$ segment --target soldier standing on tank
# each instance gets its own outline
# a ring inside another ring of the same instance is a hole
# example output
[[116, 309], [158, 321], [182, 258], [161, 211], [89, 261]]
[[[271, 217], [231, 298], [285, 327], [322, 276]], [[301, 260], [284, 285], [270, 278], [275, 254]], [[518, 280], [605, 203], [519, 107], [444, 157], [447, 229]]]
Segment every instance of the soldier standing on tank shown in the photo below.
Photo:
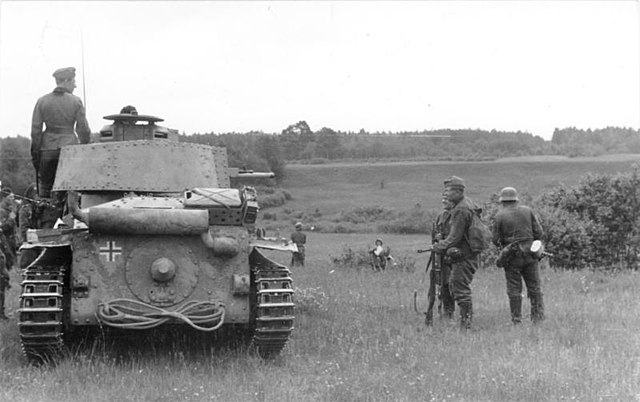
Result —
[[[455, 311], [455, 304], [449, 283], [451, 272], [451, 262], [449, 257], [442, 258], [439, 254], [433, 258], [440, 258], [441, 282], [440, 299], [442, 303], [443, 316], [451, 320]], [[432, 243], [434, 244], [446, 239], [450, 231], [451, 210], [454, 204], [443, 194], [442, 202], [443, 206], [443, 211], [437, 216], [433, 226], [432, 235]], [[428, 294], [430, 300], [435, 297], [436, 287], [436, 271], [432, 268], [430, 272], [430, 284]]]
[[443, 254], [451, 260], [451, 274], [449, 285], [455, 301], [458, 305], [460, 313], [460, 323], [461, 329], [466, 330], [471, 328], [473, 313], [471, 283], [478, 266], [478, 253], [473, 252], [468, 240], [468, 230], [471, 224], [473, 211], [478, 208], [473, 201], [464, 195], [465, 186], [464, 179], [453, 176], [444, 181], [446, 198], [453, 203], [450, 222], [450, 231], [447, 237], [435, 244], [432, 248], [435, 252]]
[[[31, 136], [31, 150], [32, 162], [37, 174], [39, 196], [43, 198], [53, 198], [61, 216], [65, 193], [61, 192], [57, 194], [52, 194], [52, 189], [55, 178], [61, 147], [68, 145], [80, 143], [88, 143], [91, 133], [86, 117], [85, 108], [81, 99], [73, 94], [76, 84], [74, 66], [56, 70], [53, 74], [57, 86], [52, 92], [39, 98], [33, 110]], [[43, 122], [46, 127], [43, 132]]]
[[297, 222], [295, 225], [295, 231], [290, 235], [291, 240], [297, 247], [298, 251], [292, 253], [291, 265], [292, 267], [297, 265], [304, 266], [305, 258], [305, 254], [306, 234], [302, 230], [302, 226], [303, 226], [301, 222]]
[[496, 246], [501, 247], [506, 255], [504, 263], [507, 293], [509, 300], [512, 322], [516, 325], [521, 323], [522, 283], [524, 279], [531, 305], [531, 320], [536, 324], [544, 319], [544, 307], [538, 263], [538, 259], [530, 250], [533, 241], [542, 239], [543, 232], [542, 228], [532, 209], [527, 206], [520, 205], [516, 189], [512, 187], [506, 187], [501, 190], [499, 200], [501, 204], [501, 208], [496, 215], [492, 229], [493, 237], [493, 242]]

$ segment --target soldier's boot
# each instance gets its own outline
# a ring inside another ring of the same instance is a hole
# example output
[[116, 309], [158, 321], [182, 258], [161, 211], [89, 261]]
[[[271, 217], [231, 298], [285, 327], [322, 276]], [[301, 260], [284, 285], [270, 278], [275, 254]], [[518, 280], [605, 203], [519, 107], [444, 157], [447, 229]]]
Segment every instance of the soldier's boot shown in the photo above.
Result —
[[432, 326], [433, 322], [433, 310], [431, 309], [432, 310], [428, 310], [426, 314], [425, 312], [425, 322], [426, 326]]
[[531, 305], [531, 319], [534, 324], [539, 323], [545, 319], [543, 297], [542, 293], [537, 294], [529, 294]]
[[461, 330], [465, 331], [471, 329], [472, 319], [473, 314], [472, 303], [470, 302], [459, 303], [460, 311], [460, 326]]
[[443, 317], [446, 319], [453, 319], [453, 317], [455, 310], [455, 303], [451, 296], [444, 296], [443, 299]]
[[516, 325], [520, 324], [522, 320], [522, 296], [516, 296], [514, 297], [509, 297], [509, 301], [511, 316], [512, 324]]

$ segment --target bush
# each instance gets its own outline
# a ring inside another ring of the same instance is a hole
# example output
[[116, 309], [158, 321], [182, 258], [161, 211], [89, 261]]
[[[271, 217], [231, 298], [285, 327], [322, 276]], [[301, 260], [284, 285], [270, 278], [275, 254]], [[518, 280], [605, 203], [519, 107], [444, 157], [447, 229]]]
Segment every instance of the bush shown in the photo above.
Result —
[[537, 210], [544, 232], [543, 240], [547, 252], [554, 254], [553, 265], [561, 268], [578, 269], [600, 265], [607, 265], [606, 256], [599, 252], [599, 244], [605, 231], [603, 227], [592, 221], [583, 219], [579, 214], [560, 209], [546, 207]]
[[276, 213], [272, 213], [266, 212], [262, 214], [262, 218], [265, 220], [277, 220], [277, 215]]
[[559, 186], [550, 190], [541, 197], [540, 209], [546, 244], [548, 251], [557, 254], [553, 263], [568, 268], [581, 268], [587, 266], [615, 266], [637, 269], [640, 258], [640, 176], [637, 165], [631, 173], [611, 175], [598, 175], [590, 174], [584, 177], [577, 186], [570, 188]]
[[291, 200], [292, 198], [290, 193], [280, 188], [272, 187], [268, 187], [262, 186], [257, 189], [259, 206], [264, 209], [267, 208], [281, 206], [285, 204], [287, 200]]
[[269, 194], [265, 196], [258, 195], [258, 201], [259, 205], [262, 209], [284, 205], [286, 201], [284, 196], [280, 193], [276, 194]]

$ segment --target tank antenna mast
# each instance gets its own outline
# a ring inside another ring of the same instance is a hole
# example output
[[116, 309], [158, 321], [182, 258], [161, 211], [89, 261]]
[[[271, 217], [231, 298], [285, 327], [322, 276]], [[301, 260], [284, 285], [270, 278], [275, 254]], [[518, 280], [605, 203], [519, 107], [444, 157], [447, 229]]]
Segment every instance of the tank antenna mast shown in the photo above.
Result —
[[82, 26], [80, 31], [81, 41], [81, 62], [82, 70], [83, 92], [83, 97], [85, 109], [85, 112], [87, 108], [86, 87], [85, 71], [84, 58], [84, 47], [83, 30]]

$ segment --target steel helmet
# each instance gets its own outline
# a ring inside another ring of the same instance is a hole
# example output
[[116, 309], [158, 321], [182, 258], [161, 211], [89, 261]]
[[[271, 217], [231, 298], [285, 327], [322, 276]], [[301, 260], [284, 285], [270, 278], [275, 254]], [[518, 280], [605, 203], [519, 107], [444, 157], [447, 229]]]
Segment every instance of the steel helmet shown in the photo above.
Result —
[[506, 187], [501, 190], [500, 194], [499, 199], [500, 202], [509, 201], [518, 201], [517, 191], [515, 188], [511, 187]]

